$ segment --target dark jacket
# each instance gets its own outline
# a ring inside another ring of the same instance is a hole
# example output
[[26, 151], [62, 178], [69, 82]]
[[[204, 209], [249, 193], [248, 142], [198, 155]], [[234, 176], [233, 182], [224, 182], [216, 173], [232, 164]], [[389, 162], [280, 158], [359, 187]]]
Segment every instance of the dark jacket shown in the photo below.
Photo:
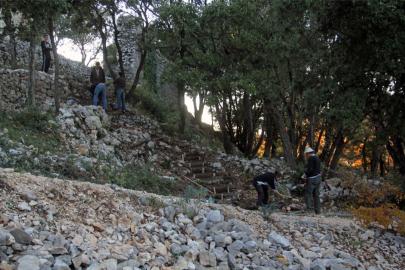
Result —
[[255, 185], [256, 186], [258, 181], [263, 182], [268, 184], [270, 188], [274, 190], [276, 189], [275, 184], [275, 177], [274, 173], [269, 172], [267, 173], [254, 177], [253, 181], [253, 185]]
[[42, 51], [43, 56], [49, 59], [51, 58], [51, 55], [52, 47], [50, 43], [45, 41], [41, 41], [41, 45]]
[[97, 67], [93, 67], [91, 71], [90, 80], [91, 84], [93, 85], [97, 85], [99, 83], [105, 83], [105, 77], [104, 70], [100, 67], [97, 73]]
[[119, 77], [118, 78], [114, 80], [114, 85], [116, 89], [125, 89], [126, 83], [126, 81], [124, 77], [121, 76]]
[[319, 157], [315, 155], [311, 155], [308, 159], [305, 171], [305, 173], [307, 177], [311, 177], [319, 175], [321, 172], [321, 163]]

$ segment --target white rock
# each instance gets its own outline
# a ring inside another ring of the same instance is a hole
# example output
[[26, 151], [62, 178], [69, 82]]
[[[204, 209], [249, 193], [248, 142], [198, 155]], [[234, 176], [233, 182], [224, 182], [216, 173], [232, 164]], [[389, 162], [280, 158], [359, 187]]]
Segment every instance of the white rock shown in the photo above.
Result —
[[290, 241], [286, 238], [283, 236], [279, 234], [274, 231], [272, 231], [269, 235], [268, 240], [280, 245], [285, 248], [289, 247], [290, 245]]
[[22, 211], [30, 211], [32, 210], [30, 206], [27, 202], [20, 202], [17, 206], [18, 209]]
[[224, 221], [224, 217], [219, 210], [211, 210], [207, 215], [207, 221], [214, 223], [218, 223]]
[[26, 255], [17, 260], [17, 270], [39, 270], [40, 268], [40, 261], [38, 257], [30, 255]]

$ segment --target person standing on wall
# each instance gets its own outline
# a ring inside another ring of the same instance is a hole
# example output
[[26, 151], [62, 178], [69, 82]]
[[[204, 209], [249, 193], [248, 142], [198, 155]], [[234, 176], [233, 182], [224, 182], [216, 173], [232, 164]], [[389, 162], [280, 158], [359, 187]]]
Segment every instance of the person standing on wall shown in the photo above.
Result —
[[96, 86], [100, 83], [105, 83], [105, 74], [103, 69], [100, 64], [100, 62], [96, 62], [94, 67], [91, 69], [90, 80], [91, 85], [90, 90], [92, 98], [94, 97]]
[[51, 55], [52, 47], [49, 41], [49, 36], [50, 35], [47, 34], [43, 35], [43, 39], [41, 42], [42, 54], [43, 60], [42, 64], [41, 71], [48, 73], [50, 67], [51, 61]]
[[315, 151], [310, 147], [306, 147], [304, 152], [307, 162], [303, 178], [306, 179], [305, 195], [305, 199], [307, 210], [313, 210], [314, 208], [316, 214], [320, 214], [320, 195], [321, 173], [321, 163], [319, 157], [315, 153]]
[[114, 107], [114, 109], [123, 111], [124, 112], [126, 111], [125, 100], [125, 91], [126, 81], [123, 73], [121, 72], [119, 72], [119, 76], [118, 78], [114, 80], [114, 84], [116, 93], [116, 103]]

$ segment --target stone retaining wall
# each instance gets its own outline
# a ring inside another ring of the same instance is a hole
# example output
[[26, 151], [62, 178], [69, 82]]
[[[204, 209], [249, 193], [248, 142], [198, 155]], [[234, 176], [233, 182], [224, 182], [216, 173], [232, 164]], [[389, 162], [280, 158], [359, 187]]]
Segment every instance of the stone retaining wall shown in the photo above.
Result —
[[[29, 75], [29, 71], [24, 69], [18, 69], [14, 70], [10, 69], [0, 69], [0, 111], [4, 111], [17, 110], [21, 109], [25, 106], [27, 99]], [[43, 72], [35, 72], [36, 81], [35, 94], [36, 103], [42, 107], [48, 108], [54, 104], [53, 75], [47, 74]], [[64, 76], [60, 76], [59, 84], [60, 82], [61, 101], [65, 101], [69, 97], [78, 97], [83, 91], [81, 85], [72, 78]]]
[[[16, 45], [17, 59], [17, 69], [12, 69], [11, 64], [11, 59], [10, 54], [11, 46], [7, 38], [0, 42], [0, 110], [18, 110], [24, 107], [26, 103], [27, 97], [29, 74], [28, 68], [29, 60], [29, 42], [18, 41]], [[80, 62], [73, 61], [59, 55], [60, 67], [60, 73], [61, 101], [64, 102], [69, 97], [74, 97], [78, 99], [88, 98], [89, 94], [88, 92], [90, 72], [90, 68], [81, 64]], [[42, 54], [39, 44], [35, 50], [35, 73], [36, 79], [35, 96], [37, 104], [47, 108], [54, 104], [53, 75], [54, 71], [52, 66], [48, 74], [40, 71], [42, 63]]]

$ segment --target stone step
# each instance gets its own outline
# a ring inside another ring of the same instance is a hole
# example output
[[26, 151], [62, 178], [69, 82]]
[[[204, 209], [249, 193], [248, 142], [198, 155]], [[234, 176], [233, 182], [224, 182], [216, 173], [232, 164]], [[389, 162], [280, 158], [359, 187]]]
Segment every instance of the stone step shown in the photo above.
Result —
[[229, 193], [217, 193], [212, 196], [214, 199], [219, 201], [220, 202], [229, 202], [233, 200], [233, 195]]
[[217, 185], [222, 183], [225, 181], [221, 178], [211, 178], [209, 179], [199, 179], [195, 180], [198, 181], [196, 182], [207, 187], [211, 189], [212, 188], [214, 187], [211, 185]]
[[223, 175], [221, 174], [223, 173], [217, 173], [210, 172], [206, 173], [195, 173], [191, 175], [190, 174], [191, 178], [200, 179], [207, 179], [216, 178]]
[[208, 167], [200, 166], [194, 166], [196, 167], [191, 167], [191, 171], [193, 174], [202, 173], [214, 173], [213, 169]]
[[231, 187], [233, 186], [229, 184], [223, 184], [219, 185], [215, 185], [214, 187], [211, 187], [211, 190], [215, 192], [213, 193], [231, 193], [235, 190]]
[[184, 156], [184, 160], [187, 162], [196, 161], [200, 161], [204, 160], [204, 156], [199, 154], [187, 154]]
[[192, 161], [185, 164], [190, 168], [203, 167], [204, 167], [206, 163], [207, 162], [198, 160], [196, 161]]

